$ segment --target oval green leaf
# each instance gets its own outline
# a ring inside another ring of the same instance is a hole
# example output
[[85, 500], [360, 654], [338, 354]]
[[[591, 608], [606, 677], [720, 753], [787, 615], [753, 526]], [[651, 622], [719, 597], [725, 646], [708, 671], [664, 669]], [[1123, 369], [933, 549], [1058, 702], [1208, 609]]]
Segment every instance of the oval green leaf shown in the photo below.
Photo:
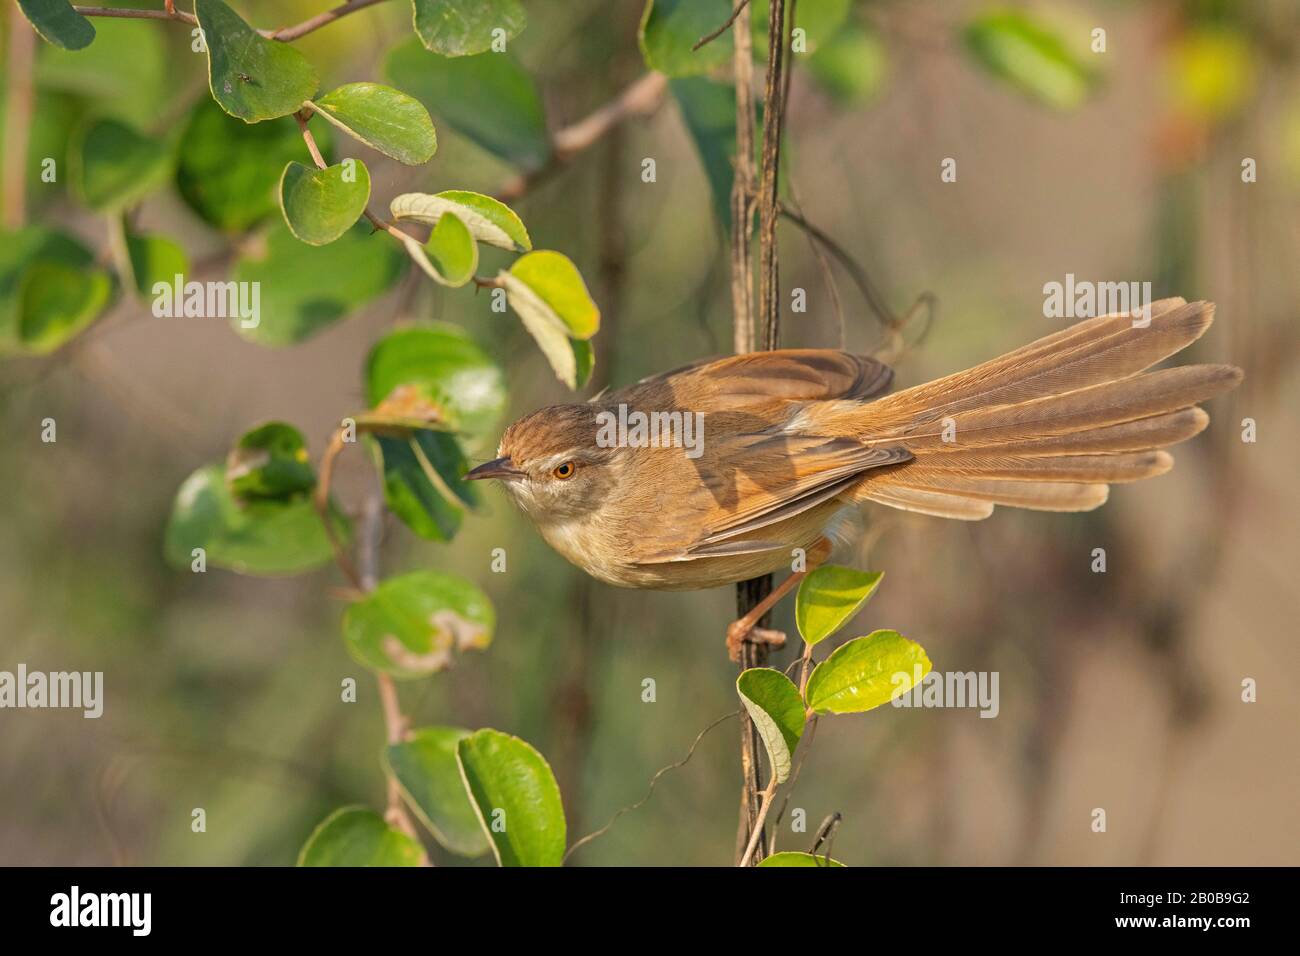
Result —
[[875, 708], [911, 690], [931, 670], [931, 663], [923, 648], [892, 630], [878, 630], [869, 635], [853, 639], [835, 650], [829, 657], [815, 668], [807, 684], [806, 701], [815, 713], [859, 713]]
[[[204, 99], [193, 109], [180, 140], [176, 181], [181, 197], [204, 221], [227, 232], [242, 232], [278, 210], [278, 189], [284, 165], [303, 156], [304, 144], [294, 119], [284, 118], [251, 125], [232, 118], [210, 99]], [[319, 149], [327, 159], [332, 153], [333, 128], [323, 124], [313, 132]]]
[[1064, 110], [1076, 108], [1086, 99], [1096, 80], [1093, 71], [1071, 52], [1059, 36], [1025, 13], [1013, 9], [984, 14], [971, 21], [964, 30], [964, 37], [967, 48], [975, 60], [991, 74], [1032, 98], [1051, 107]]
[[[161, 115], [174, 94], [168, 79], [169, 66], [164, 37], [165, 29], [140, 29], [141, 25], [124, 19], [104, 19], [96, 25], [94, 43], [75, 52], [52, 46], [42, 51], [37, 61], [35, 75], [40, 91], [60, 91], [93, 101], [95, 114], [122, 118], [140, 128], [147, 128]], [[38, 114], [47, 108], [43, 102], [38, 108]], [[43, 157], [51, 153], [34, 153]]]
[[842, 868], [846, 865], [831, 858], [793, 851], [783, 851], [771, 855], [763, 859], [757, 866], [762, 867], [788, 867], [809, 868], [813, 867], [826, 868]]
[[170, 173], [170, 153], [163, 144], [142, 135], [128, 125], [112, 119], [102, 119], [91, 123], [82, 129], [71, 146], [71, 172], [76, 191], [87, 205], [98, 211], [114, 212], [132, 204], [159, 185]]
[[[176, 568], [192, 568], [194, 548], [203, 548], [207, 564], [247, 574], [273, 576], [297, 573], [323, 565], [333, 558], [332, 547], [313, 503], [305, 495], [289, 501], [267, 501], [237, 502], [229, 489], [221, 465], [209, 465], [191, 474], [178, 490], [165, 534], [164, 556]], [[345, 541], [350, 533], [344, 517], [333, 516], [338, 535]]]
[[271, 230], [262, 253], [247, 250], [237, 264], [233, 276], [236, 281], [260, 284], [260, 322], [247, 326], [242, 319], [231, 319], [239, 335], [263, 345], [282, 346], [301, 342], [370, 302], [392, 287], [402, 274], [406, 261], [400, 248], [385, 235], [371, 232], [364, 223], [359, 223], [333, 243], [318, 247], [299, 242], [282, 223]]
[[382, 581], [376, 589], [348, 607], [342, 622], [343, 635], [350, 652], [360, 663], [400, 678], [414, 679], [448, 668], [454, 651], [484, 648], [490, 643], [495, 622], [494, 611], [486, 596], [469, 581], [431, 571], [419, 571]]
[[89, 19], [76, 11], [68, 0], [18, 0], [18, 6], [39, 35], [54, 46], [69, 50], [78, 50], [87, 46], [95, 39], [96, 31]]
[[713, 32], [728, 19], [732, 11], [731, 0], [647, 0], [639, 31], [639, 44], [647, 66], [671, 77], [703, 74], [731, 60], [734, 41], [730, 28], [698, 50], [691, 49], [699, 39]]
[[355, 138], [406, 165], [419, 165], [428, 161], [436, 150], [436, 136], [432, 121], [423, 105], [416, 99], [390, 87], [368, 82], [358, 82], [342, 86], [312, 102], [313, 109], [329, 122]]
[[53, 262], [37, 262], [29, 267], [22, 283], [20, 298], [20, 320], [18, 335], [22, 348], [31, 353], [46, 354], [54, 351], [93, 323], [109, 304], [113, 290], [113, 282], [104, 271], [75, 267]]
[[508, 273], [524, 284], [555, 318], [559, 319], [573, 338], [590, 339], [599, 329], [600, 314], [576, 266], [562, 253], [549, 250], [527, 253], [513, 263]]
[[435, 226], [444, 214], [451, 212], [465, 223], [476, 240], [483, 243], [516, 252], [525, 252], [532, 249], [531, 240], [521, 220], [508, 206], [489, 196], [469, 191], [451, 190], [435, 194], [409, 193], [396, 196], [390, 204], [391, 213], [396, 220], [409, 220]]
[[478, 56], [449, 58], [436, 56], [424, 48], [417, 37], [394, 47], [385, 63], [385, 75], [390, 82], [419, 99], [436, 118], [493, 155], [520, 168], [534, 169], [543, 165], [551, 153], [541, 100], [532, 76], [508, 53], [495, 53]]
[[408, 237], [402, 241], [407, 251], [420, 269], [437, 282], [450, 287], [460, 287], [469, 282], [478, 267], [478, 247], [467, 225], [455, 213], [448, 213], [439, 218], [427, 241], [422, 245], [416, 240]]
[[189, 270], [188, 259], [182, 247], [171, 239], [157, 235], [128, 235], [126, 240], [132, 275], [138, 292], [143, 296], [154, 296], [154, 285], [159, 282], [174, 287], [177, 275], [184, 276]]
[[522, 32], [528, 20], [519, 0], [413, 0], [413, 17], [415, 32], [428, 50], [446, 57], [470, 56], [492, 50], [497, 30], [504, 30], [504, 39], [508, 41]]
[[503, 866], [562, 866], [566, 840], [566, 826], [560, 792], [550, 767], [538, 751], [519, 738], [489, 729], [480, 731], [458, 742], [458, 757], [462, 778], [476, 810], [482, 830], [489, 839], [498, 863]]
[[781, 784], [788, 778], [792, 768], [792, 757], [800, 739], [805, 725], [805, 707], [793, 682], [782, 672], [769, 668], [752, 668], [744, 671], [737, 679], [737, 691], [743, 704], [753, 721], [766, 748], [775, 779]]
[[446, 410], [449, 421], [455, 428], [480, 441], [491, 435], [506, 406], [505, 378], [502, 370], [463, 329], [445, 322], [424, 326], [400, 328], [387, 334], [371, 350], [366, 363], [366, 394], [372, 408], [384, 401], [399, 387], [410, 386], [420, 388], [432, 404]]
[[324, 245], [337, 239], [356, 223], [364, 211], [370, 195], [370, 180], [368, 170], [360, 160], [349, 159], [339, 164], [322, 169], [291, 162], [285, 166], [280, 185], [280, 203], [286, 223], [296, 238], [311, 245]]
[[412, 867], [421, 865], [425, 858], [423, 849], [416, 840], [387, 824], [379, 814], [367, 807], [351, 806], [338, 809], [317, 826], [300, 851], [297, 863], [299, 867]]
[[417, 430], [399, 430], [393, 434], [375, 434], [372, 443], [383, 480], [385, 499], [388, 508], [414, 532], [429, 540], [450, 541], [459, 530], [465, 509], [478, 506], [477, 494], [472, 484], [463, 480], [468, 464], [454, 436], [445, 432], [421, 429]]
[[818, 84], [842, 104], [858, 108], [871, 100], [882, 88], [888, 67], [888, 54], [885, 44], [875, 32], [851, 22], [821, 44], [806, 61], [809, 71]]
[[567, 326], [546, 303], [523, 281], [508, 272], [501, 272], [498, 277], [506, 290], [507, 300], [520, 318], [523, 325], [536, 342], [560, 381], [573, 390], [580, 386], [581, 364], [590, 365], [594, 360], [588, 343], [570, 338]]
[[317, 92], [318, 76], [312, 64], [289, 44], [264, 38], [221, 0], [195, 0], [194, 10], [206, 44], [209, 67], [209, 86], [213, 97], [225, 111], [249, 124], [294, 113]]
[[883, 572], [864, 572], [842, 566], [824, 565], [811, 571], [800, 584], [796, 599], [796, 621], [800, 634], [806, 643], [815, 644], [832, 635], [851, 619], [874, 593], [883, 577]]
[[457, 757], [458, 741], [470, 736], [470, 731], [451, 727], [424, 727], [413, 730], [402, 743], [387, 746], [384, 757], [386, 766], [398, 782], [404, 798], [415, 814], [440, 845], [452, 852], [465, 857], [477, 857], [488, 851], [489, 844], [461, 779]]
[[17, 230], [0, 230], [0, 352], [21, 351], [23, 347], [22, 332], [24, 324], [23, 298], [25, 285], [32, 267], [40, 263], [49, 263], [87, 272], [93, 268], [94, 257], [88, 248], [67, 234], [41, 226], [30, 226]]
[[241, 437], [228, 455], [225, 466], [225, 479], [235, 497], [243, 501], [260, 500], [286, 500], [314, 489], [316, 482], [315, 471], [309, 458], [305, 440], [298, 429], [284, 422], [269, 422], [248, 432]]

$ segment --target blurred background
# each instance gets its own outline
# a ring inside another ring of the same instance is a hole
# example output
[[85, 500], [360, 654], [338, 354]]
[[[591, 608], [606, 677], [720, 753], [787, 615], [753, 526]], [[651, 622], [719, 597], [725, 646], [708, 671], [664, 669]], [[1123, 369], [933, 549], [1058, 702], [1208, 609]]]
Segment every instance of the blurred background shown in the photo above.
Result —
[[[1045, 282], [1151, 280], [1154, 294], [1215, 300], [1218, 320], [1185, 360], [1237, 363], [1247, 371], [1243, 387], [1209, 405], [1211, 428], [1175, 452], [1177, 467], [1159, 480], [1115, 488], [1105, 508], [1082, 516], [999, 511], [972, 525], [875, 509], [857, 564], [887, 573], [879, 593], [838, 640], [890, 626], [924, 645], [939, 671], [999, 671], [1001, 711], [884, 709], [822, 723], [791, 798], [812, 829], [831, 812], [843, 814], [832, 853], [849, 864], [1298, 864], [1300, 778], [1296, 564], [1300, 213], [1300, 6], [1295, 0], [1026, 3], [1005, 7], [1058, 40], [1025, 57], [992, 58], [978, 33], [987, 3], [860, 0], [796, 64], [788, 108], [786, 186], [805, 216], [850, 255], [894, 314], [931, 292], [938, 308], [909, 322], [896, 382], [903, 387], [977, 363], [1061, 326], [1042, 314]], [[443, 320], [463, 327], [506, 372], [511, 418], [571, 398], [514, 317], [491, 312], [486, 296], [404, 281], [301, 344], [273, 349], [243, 339], [219, 320], [154, 320], [145, 304], [122, 304], [82, 337], [49, 357], [5, 359], [0, 383], [0, 669], [104, 671], [106, 707], [99, 721], [65, 711], [0, 711], [0, 864], [290, 865], [313, 826], [340, 803], [383, 804], [382, 721], [373, 681], [340, 641], [336, 568], [280, 579], [175, 570], [162, 561], [162, 537], [178, 484], [259, 421], [281, 418], [300, 427], [318, 456], [339, 418], [365, 407], [362, 369], [370, 344], [397, 321]], [[432, 566], [469, 577], [489, 593], [498, 615], [495, 643], [445, 673], [398, 688], [415, 723], [497, 728], [526, 738], [552, 762], [564, 796], [571, 842], [643, 796], [653, 772], [682, 758], [701, 729], [738, 706], [723, 639], [735, 594], [627, 592], [589, 581], [550, 550], [496, 488], [449, 545], [423, 541], [390, 518], [381, 554], [384, 574]], [[732, 348], [726, 235], [675, 84], [651, 115], [633, 118], [528, 186], [514, 203], [537, 243], [577, 261], [602, 311], [595, 378], [582, 395]], [[207, 97], [203, 67], [179, 24], [96, 19], [101, 57], [84, 62], [39, 43], [30, 155], [64, 157], [70, 130], [87, 115], [121, 115], [170, 136]], [[738, 722], [711, 730], [686, 765], [661, 778], [651, 800], [575, 855], [575, 864], [711, 865], [731, 862], [739, 793]], [[528, 26], [511, 47], [538, 84], [551, 131], [587, 116], [647, 70], [637, 43], [640, 1], [527, 0]], [[782, 288], [807, 290], [807, 312], [783, 311], [783, 345], [876, 348], [881, 320], [840, 262], [822, 263], [798, 227], [781, 224]], [[482, 148], [430, 103], [440, 140], [430, 165], [404, 169], [342, 142], [370, 164], [376, 205], [405, 190], [502, 190], [521, 171]], [[406, 3], [380, 4], [298, 41], [325, 85], [381, 78], [387, 52], [411, 34]], [[140, 206], [139, 225], [167, 232], [216, 278], [229, 268], [229, 244], [168, 186]], [[110, 241], [102, 222], [54, 184], [27, 183], [27, 218], [71, 230], [98, 252]], [[233, 3], [255, 25], [297, 22], [321, 6], [299, 1]], [[356, 507], [374, 478], [360, 454], [343, 456], [336, 484], [344, 507]], [[808, 849], [812, 835], [790, 832], [788, 810], [777, 848]], [[358, 703], [339, 702], [343, 678], [358, 679]], [[58, 420], [58, 443], [40, 442], [43, 418]], [[492, 549], [506, 548], [508, 572], [490, 573]], [[206, 809], [207, 833], [190, 832], [194, 807]], [[1242, 703], [1243, 679], [1258, 681], [1258, 702]], [[1107, 833], [1091, 832], [1093, 808], [1106, 809]], [[956, 159], [956, 182], [940, 181], [943, 159]], [[1107, 549], [1107, 573], [1090, 570], [1097, 547]], [[1256, 421], [1258, 441], [1242, 442], [1242, 419]], [[657, 702], [642, 702], [643, 679], [655, 679]], [[655, 159], [656, 181], [642, 181], [642, 159]], [[431, 846], [438, 864], [466, 863]], [[794, 634], [789, 606], [776, 616]]]

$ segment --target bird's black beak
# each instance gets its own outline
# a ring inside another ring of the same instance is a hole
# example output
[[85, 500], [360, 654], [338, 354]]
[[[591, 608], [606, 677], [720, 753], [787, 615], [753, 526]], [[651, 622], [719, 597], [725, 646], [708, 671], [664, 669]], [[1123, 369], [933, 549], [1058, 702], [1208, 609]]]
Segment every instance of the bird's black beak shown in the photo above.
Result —
[[464, 476], [464, 480], [497, 479], [515, 479], [523, 477], [525, 473], [515, 468], [511, 459], [507, 456], [487, 462], [471, 470]]

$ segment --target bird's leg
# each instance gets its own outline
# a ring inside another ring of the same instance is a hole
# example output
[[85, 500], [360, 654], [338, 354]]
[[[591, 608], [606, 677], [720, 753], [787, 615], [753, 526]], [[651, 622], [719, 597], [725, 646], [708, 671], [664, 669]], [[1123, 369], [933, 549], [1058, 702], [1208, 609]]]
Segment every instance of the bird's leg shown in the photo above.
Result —
[[808, 573], [827, 559], [831, 550], [830, 540], [821, 537], [806, 553], [807, 570], [792, 573], [742, 617], [732, 622], [727, 629], [726, 644], [731, 661], [739, 663], [742, 644], [747, 640], [753, 643], [765, 643], [775, 647], [783, 647], [787, 636], [781, 631], [757, 626], [762, 617], [804, 579]]

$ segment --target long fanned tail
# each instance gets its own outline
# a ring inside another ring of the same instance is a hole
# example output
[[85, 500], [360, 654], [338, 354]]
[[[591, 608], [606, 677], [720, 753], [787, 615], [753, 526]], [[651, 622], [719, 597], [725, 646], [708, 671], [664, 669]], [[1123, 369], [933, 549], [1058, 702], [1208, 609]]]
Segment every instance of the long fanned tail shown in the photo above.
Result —
[[977, 367], [865, 404], [828, 402], [813, 414], [828, 434], [850, 434], [868, 445], [905, 448], [912, 460], [868, 473], [845, 497], [938, 516], [974, 520], [989, 516], [996, 504], [1050, 511], [1087, 511], [1105, 502], [1109, 484], [1143, 479], [1167, 472], [1174, 460], [1163, 448], [1199, 434], [1209, 418], [1196, 404], [1235, 387], [1243, 377], [1239, 368], [1223, 365], [1198, 365], [1146, 371], [1201, 337], [1213, 320], [1214, 304], [1168, 299], [1153, 304], [1150, 326], [1138, 327], [1130, 315], [1110, 315], [1082, 322]]

